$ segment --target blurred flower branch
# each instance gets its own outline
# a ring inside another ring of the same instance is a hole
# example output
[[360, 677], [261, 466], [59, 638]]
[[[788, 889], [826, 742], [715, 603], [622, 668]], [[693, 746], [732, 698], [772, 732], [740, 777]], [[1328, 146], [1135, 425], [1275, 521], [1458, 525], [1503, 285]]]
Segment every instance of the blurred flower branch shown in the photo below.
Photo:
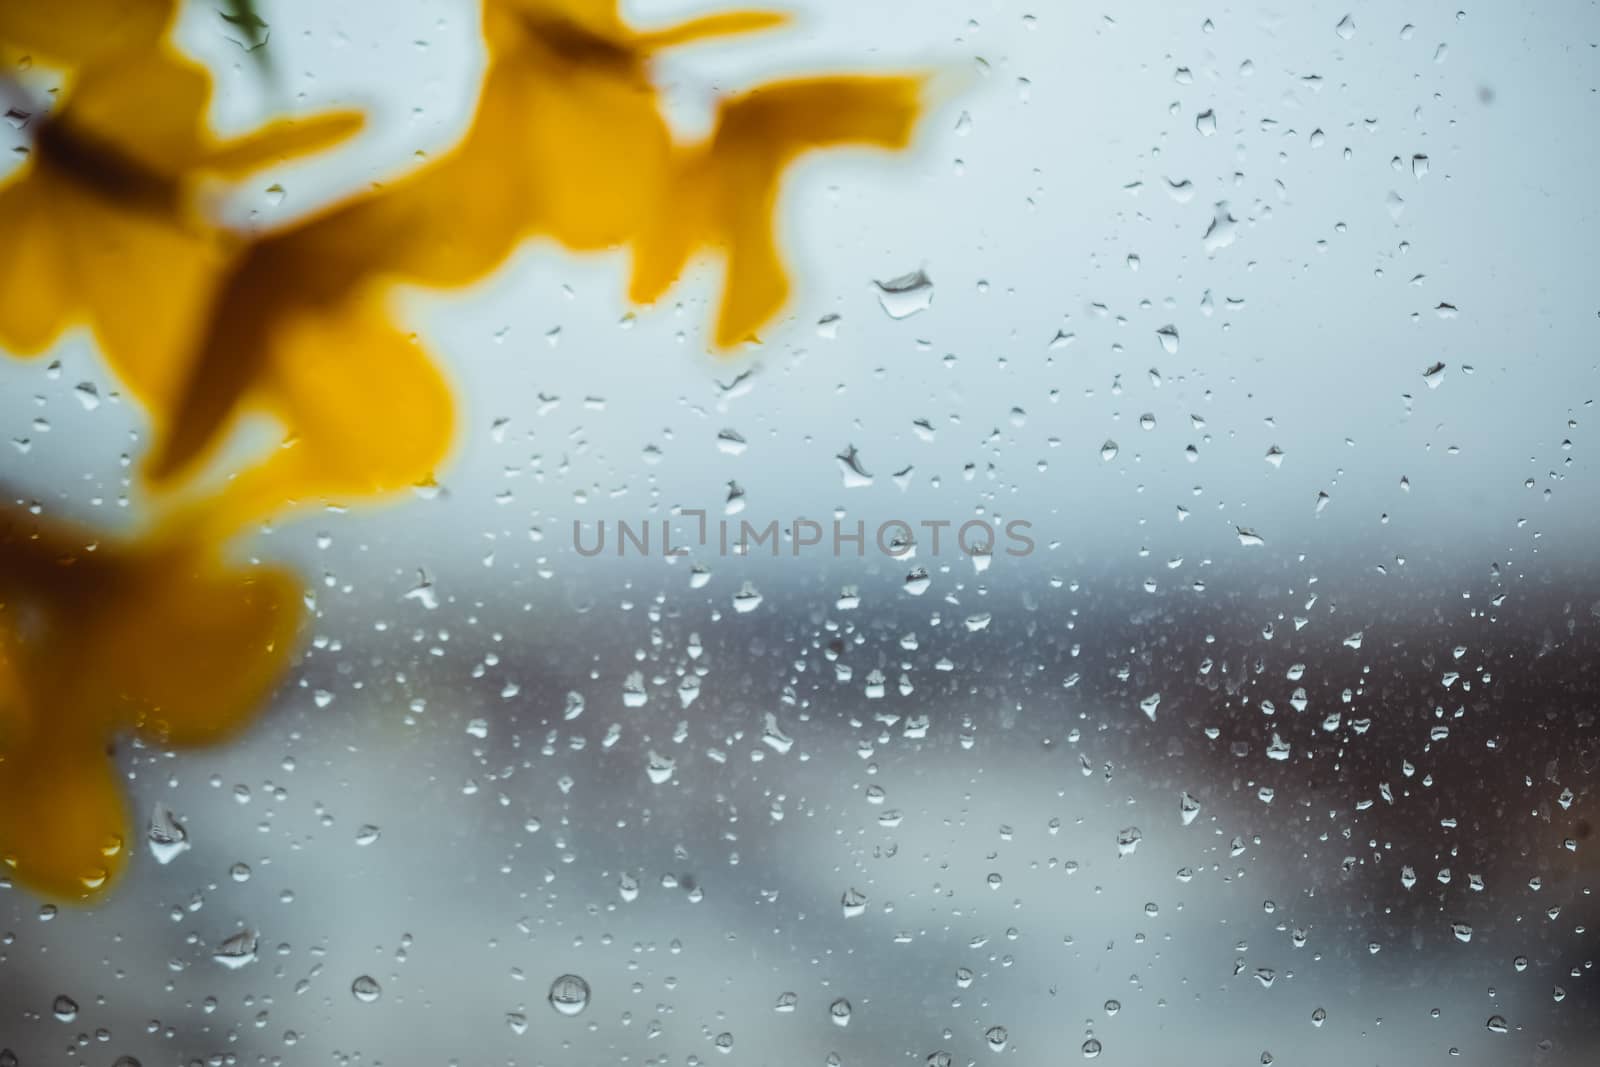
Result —
[[[88, 899], [108, 886], [128, 853], [126, 817], [104, 750], [127, 731], [170, 746], [214, 741], [247, 722], [288, 662], [303, 611], [295, 579], [277, 567], [229, 563], [228, 545], [256, 523], [298, 508], [376, 500], [431, 478], [453, 444], [454, 404], [446, 377], [396, 313], [396, 287], [461, 288], [487, 278], [528, 238], [547, 237], [574, 251], [626, 250], [632, 256], [629, 300], [648, 305], [670, 289], [694, 256], [710, 252], [726, 264], [712, 342], [723, 349], [754, 339], [781, 311], [791, 288], [773, 228], [778, 188], [787, 165], [808, 150], [853, 145], [895, 150], [908, 145], [927, 91], [921, 74], [817, 76], [768, 83], [721, 100], [709, 136], [685, 143], [669, 129], [650, 70], [657, 53], [697, 41], [775, 28], [785, 17], [757, 10], [713, 13], [653, 31], [627, 25], [613, 0], [484, 0], [481, 27], [488, 62], [469, 125], [451, 149], [408, 172], [263, 234], [237, 234], [204, 211], [201, 191], [295, 156], [326, 150], [360, 129], [361, 115], [341, 110], [275, 119], [240, 137], [220, 138], [207, 127], [212, 77], [170, 42], [179, 0], [22, 0], [0, 8], [0, 56], [15, 72], [8, 103], [31, 141], [26, 160], [0, 183], [0, 346], [20, 356], [44, 352], [72, 327], [88, 327], [108, 365], [149, 417], [152, 439], [138, 478], [150, 514], [142, 531], [116, 539], [15, 508], [0, 513], [0, 856], [18, 880], [56, 897]], [[221, 469], [221, 451], [245, 413], [268, 413], [281, 430], [274, 448]], [[253, 0], [226, 0], [222, 14], [265, 68], [266, 26]]]

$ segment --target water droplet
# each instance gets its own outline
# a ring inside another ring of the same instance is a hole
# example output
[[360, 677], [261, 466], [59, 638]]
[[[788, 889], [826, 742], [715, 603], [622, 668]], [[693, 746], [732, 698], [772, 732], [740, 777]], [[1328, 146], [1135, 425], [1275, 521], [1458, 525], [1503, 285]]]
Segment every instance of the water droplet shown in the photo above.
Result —
[[1509, 1028], [1507, 1021], [1503, 1016], [1497, 1014], [1490, 1016], [1486, 1023], [1486, 1028], [1491, 1032], [1499, 1034], [1504, 1034], [1508, 1032]]
[[745, 614], [755, 610], [762, 601], [762, 595], [752, 582], [746, 581], [741, 586], [738, 592], [734, 594], [732, 600], [736, 613]]
[[404, 594], [403, 599], [415, 601], [426, 610], [432, 611], [438, 608], [439, 602], [434, 587], [427, 573], [419, 568], [418, 573], [418, 584]]
[[1119, 451], [1119, 447], [1114, 440], [1107, 439], [1101, 447], [1100, 454], [1103, 461], [1111, 461], [1116, 457]]
[[891, 318], [899, 320], [925, 310], [930, 306], [933, 298], [933, 283], [925, 271], [919, 269], [913, 272], [899, 276], [887, 281], [874, 281], [881, 306]]
[[774, 713], [765, 713], [764, 725], [761, 740], [771, 749], [781, 755], [786, 754], [793, 748], [794, 739], [783, 732]]
[[351, 991], [356, 1000], [363, 1003], [372, 1003], [380, 999], [382, 992], [380, 984], [372, 977], [368, 975], [361, 975], [352, 982]]
[[831, 1020], [836, 1026], [844, 1027], [849, 1024], [852, 1013], [852, 1006], [849, 1000], [841, 997], [831, 1003], [829, 1011]]
[[675, 771], [676, 763], [674, 759], [659, 754], [651, 748], [648, 752], [647, 767], [647, 776], [652, 784], [660, 785], [665, 783], [671, 779]]
[[774, 1006], [774, 1010], [779, 1013], [793, 1013], [796, 1008], [798, 998], [796, 993], [792, 992], [785, 992], [780, 994]]
[[1230, 213], [1228, 201], [1220, 201], [1215, 204], [1213, 217], [1203, 237], [1203, 248], [1209, 254], [1229, 246], [1234, 242], [1236, 235], [1237, 219]]
[[988, 1029], [984, 1035], [991, 1050], [999, 1052], [1004, 1049], [1008, 1041], [1008, 1030], [1003, 1026], [996, 1025]]
[[700, 678], [694, 675], [687, 675], [679, 682], [678, 691], [681, 706], [687, 708], [697, 699], [700, 693], [701, 683]]
[[1195, 124], [1196, 129], [1202, 136], [1210, 136], [1216, 133], [1217, 122], [1214, 109], [1208, 109], [1196, 115]]
[[1156, 721], [1157, 715], [1157, 711], [1161, 701], [1161, 696], [1158, 692], [1143, 698], [1140, 702], [1140, 707], [1143, 712], [1151, 722]]
[[1352, 14], [1345, 14], [1336, 25], [1335, 30], [1339, 37], [1345, 40], [1351, 40], [1354, 36], [1356, 31], [1356, 27]]
[[619, 876], [618, 888], [621, 899], [626, 903], [631, 903], [639, 898], [640, 890], [640, 884], [638, 878], [629, 873], [625, 872]]
[[569, 691], [566, 696], [563, 714], [564, 721], [573, 721], [582, 715], [586, 705], [585, 699], [582, 694], [575, 691]]
[[357, 831], [354, 842], [359, 846], [366, 846], [375, 843], [381, 835], [381, 831], [378, 826], [371, 824], [364, 824]]
[[150, 851], [159, 864], [165, 865], [190, 848], [190, 842], [186, 828], [178, 820], [175, 815], [165, 804], [158, 802], [152, 810], [147, 835]]
[[863, 488], [873, 485], [873, 476], [865, 470], [856, 447], [851, 443], [844, 451], [836, 455], [840, 468], [845, 488]]
[[1424, 381], [1430, 389], [1436, 389], [1443, 381], [1447, 365], [1443, 362], [1436, 362], [1423, 372]]
[[1170, 355], [1176, 355], [1179, 349], [1179, 333], [1174, 325], [1169, 324], [1157, 330], [1157, 336], [1163, 350]]
[[575, 1016], [582, 1012], [589, 1004], [591, 992], [589, 984], [581, 977], [574, 974], [564, 974], [553, 981], [548, 994], [548, 1000], [557, 1013], [566, 1016]]
[[56, 1019], [62, 1022], [71, 1022], [75, 1020], [78, 1014], [79, 1006], [73, 999], [65, 995], [59, 995], [53, 1000], [52, 1011]]
[[624, 679], [623, 690], [623, 705], [627, 708], [637, 708], [642, 707], [649, 701], [643, 672], [636, 671], [631, 673]]
[[844, 892], [841, 898], [841, 905], [845, 918], [857, 917], [864, 913], [868, 900], [867, 895], [852, 887]]
[[1137, 826], [1129, 826], [1119, 831], [1117, 837], [1117, 845], [1119, 856], [1128, 856], [1134, 854], [1142, 838], [1142, 832]]
[[217, 946], [212, 955], [214, 961], [230, 970], [237, 970], [255, 961], [257, 957], [258, 937], [254, 930], [244, 929], [230, 936]]
[[1101, 1054], [1102, 1048], [1102, 1043], [1097, 1039], [1091, 1037], [1082, 1044], [1081, 1049], [1083, 1057], [1087, 1059], [1092, 1059], [1097, 1057]]
[[1183, 825], [1187, 826], [1193, 823], [1202, 809], [1201, 803], [1186, 791], [1180, 794], [1180, 814]]

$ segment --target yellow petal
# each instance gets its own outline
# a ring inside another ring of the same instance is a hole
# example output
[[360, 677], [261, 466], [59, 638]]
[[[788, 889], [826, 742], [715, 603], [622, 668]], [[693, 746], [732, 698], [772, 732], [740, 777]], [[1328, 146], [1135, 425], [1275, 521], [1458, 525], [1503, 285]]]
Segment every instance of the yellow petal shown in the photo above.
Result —
[[137, 49], [104, 58], [83, 68], [72, 85], [59, 119], [76, 135], [103, 149], [112, 151], [152, 173], [171, 175], [183, 172], [200, 156], [208, 136], [205, 123], [212, 89], [211, 76], [205, 67], [164, 45]]
[[[317, 397], [316, 379], [321, 374], [323, 394], [336, 386], [351, 390], [339, 397], [315, 399], [311, 407], [335, 409], [340, 420], [348, 420], [372, 390], [392, 387], [410, 390], [399, 400], [419, 418], [412, 453], [371, 437], [380, 465], [369, 485], [395, 488], [427, 476], [445, 451], [451, 422], [449, 396], [440, 378], [388, 321], [377, 295], [392, 280], [449, 288], [477, 281], [503, 262], [527, 230], [531, 199], [521, 140], [526, 127], [522, 74], [491, 69], [485, 98], [464, 141], [433, 164], [253, 243], [239, 255], [205, 314], [205, 323], [177, 361], [185, 376], [144, 471], [159, 486], [201, 467], [248, 405], [265, 406], [286, 421], [293, 443], [271, 460], [272, 470], [246, 474], [229, 496], [256, 505], [272, 498], [306, 500], [327, 487], [314, 474], [324, 463], [329, 474], [369, 456], [360, 439], [347, 459], [320, 457], [309, 444], [318, 429], [292, 417], [290, 408]], [[351, 364], [344, 337], [363, 351], [398, 353], [396, 366], [362, 365], [363, 383], [340, 378]], [[355, 495], [362, 483], [343, 472], [336, 479], [340, 496]], [[274, 380], [282, 368], [293, 365], [292, 380]]]
[[12, 632], [12, 625], [5, 611], [0, 608], [0, 758], [31, 731], [33, 722], [32, 710], [27, 701], [21, 668], [16, 651], [17, 642]]
[[690, 259], [702, 244], [714, 241], [720, 232], [718, 201], [720, 194], [708, 150], [702, 147], [677, 153], [672, 165], [672, 173], [653, 212], [644, 222], [634, 240], [629, 293], [629, 299], [636, 304], [654, 304], [679, 277]]
[[371, 286], [328, 303], [296, 292], [293, 274], [278, 273], [261, 260], [262, 276], [278, 278], [276, 291], [247, 284], [229, 287], [231, 298], [220, 301], [206, 354], [171, 425], [171, 435], [154, 453], [148, 474], [159, 483], [199, 466], [244, 410], [262, 410], [282, 425], [286, 440], [260, 463], [233, 478], [216, 507], [235, 524], [261, 518], [291, 503], [343, 502], [408, 488], [432, 475], [447, 453], [453, 429], [453, 405], [448, 384], [416, 341], [395, 327], [380, 288]]
[[277, 119], [247, 134], [218, 142], [206, 122], [213, 86], [208, 69], [163, 45], [110, 56], [84, 67], [73, 84], [59, 120], [77, 137], [101, 152], [109, 151], [152, 174], [178, 175], [193, 171], [210, 171], [226, 178], [239, 178], [265, 166], [325, 149], [355, 134], [363, 125], [363, 115], [350, 109]]
[[719, 37], [770, 30], [786, 25], [791, 21], [789, 16], [779, 12], [747, 10], [719, 12], [693, 18], [672, 26], [639, 34], [636, 39], [636, 44], [647, 52], [681, 46]]
[[902, 76], [832, 76], [793, 80], [760, 87], [722, 104], [711, 140], [706, 145], [679, 153], [655, 218], [642, 228], [635, 252], [631, 296], [638, 301], [651, 302], [675, 279], [694, 250], [704, 245], [719, 248], [728, 257], [715, 337], [717, 346], [728, 347], [749, 339], [781, 309], [790, 287], [776, 242], [775, 217], [779, 181], [786, 166], [809, 149], [854, 145], [900, 150], [908, 144], [919, 113], [925, 78]]
[[76, 214], [60, 222], [55, 238], [71, 263], [76, 298], [94, 330], [106, 362], [128, 390], [143, 404], [158, 427], [169, 419], [187, 375], [186, 360], [229, 254], [216, 233], [181, 226], [171, 219], [142, 212], [125, 211], [99, 197], [79, 196]]
[[69, 689], [68, 705], [86, 709], [115, 707], [118, 721], [161, 743], [182, 748], [226, 739], [249, 722], [275, 687], [294, 652], [303, 614], [303, 585], [293, 574], [280, 568], [225, 566], [208, 547], [162, 546], [133, 554], [124, 565], [115, 595], [104, 599], [92, 620], [79, 620], [84, 630], [77, 652], [85, 667], [80, 680]]
[[290, 158], [310, 154], [330, 147], [352, 136], [362, 128], [365, 119], [361, 112], [350, 110], [336, 110], [274, 121], [248, 134], [226, 141], [206, 154], [199, 165], [224, 177], [241, 178], [254, 171]]
[[351, 199], [257, 242], [248, 255], [251, 284], [272, 286], [303, 302], [334, 303], [373, 279], [386, 277], [436, 287], [460, 286], [479, 280], [504, 261], [525, 234], [531, 200], [524, 137], [527, 122], [525, 80], [517, 71], [490, 69], [481, 103], [462, 142], [427, 166]]
[[789, 285], [776, 244], [774, 220], [778, 182], [784, 168], [804, 151], [850, 144], [896, 150], [907, 147], [919, 113], [923, 79], [915, 76], [836, 76], [787, 81], [758, 88], [722, 106], [710, 150], [724, 209], [722, 240], [729, 256], [715, 336], [716, 345], [725, 347], [744, 342], [778, 313], [787, 297]]
[[447, 382], [416, 339], [394, 327], [388, 301], [370, 290], [335, 306], [301, 311], [278, 324], [265, 406], [286, 424], [294, 441], [278, 454], [297, 475], [296, 497], [340, 501], [405, 489], [431, 476], [447, 453], [453, 430], [453, 403]]
[[0, 42], [40, 59], [68, 65], [86, 63], [117, 50], [136, 50], [151, 45], [166, 29], [175, 14], [177, 0], [10, 0], [0, 5]]
[[90, 530], [34, 517], [16, 508], [0, 508], [0, 855], [20, 881], [51, 896], [83, 900], [104, 888], [125, 862], [127, 836], [122, 804], [107, 752], [119, 735], [135, 731], [157, 743], [193, 746], [226, 738], [248, 722], [274, 687], [293, 652], [304, 611], [300, 583], [284, 570], [229, 565], [213, 543], [196, 541], [194, 525], [181, 523], [128, 542], [101, 538]]
[[799, 78], [758, 86], [721, 104], [714, 138], [719, 145], [761, 146], [768, 155], [786, 161], [809, 149], [856, 145], [895, 150], [907, 147], [920, 112], [927, 75], [840, 75]]
[[258, 390], [269, 372], [272, 333], [278, 308], [290, 298], [282, 286], [293, 284], [292, 278], [278, 269], [271, 244], [255, 244], [242, 254], [225, 280], [217, 287], [193, 346], [181, 356], [182, 377], [165, 419], [156, 420], [156, 437], [145, 461], [145, 475], [159, 486], [168, 487], [180, 472], [194, 473], [221, 443], [223, 433], [240, 414], [245, 397]]
[[67, 202], [67, 196], [50, 186], [48, 176], [29, 163], [0, 189], [0, 292], [0, 345], [16, 354], [32, 355], [48, 347], [70, 320], [74, 302], [73, 286], [58, 228], [66, 223], [68, 213], [56, 210]]
[[789, 296], [790, 285], [777, 244], [775, 229], [775, 210], [780, 166], [761, 159], [729, 157], [723, 173], [725, 236], [727, 258], [715, 332], [715, 345], [726, 348], [753, 338], [758, 329], [777, 315]]
[[589, 35], [617, 38], [626, 33], [626, 27], [621, 17], [617, 0], [494, 0], [486, 6], [489, 14], [505, 11], [526, 25], [551, 26], [564, 24]]
[[618, 246], [632, 237], [657, 201], [671, 156], [671, 134], [643, 68], [551, 59], [528, 69], [521, 138], [529, 161], [527, 203], [536, 230], [575, 250], [599, 250]]
[[0, 752], [0, 857], [18, 882], [48, 896], [69, 901], [85, 901], [107, 886], [125, 864], [130, 840], [125, 808], [102, 740], [68, 729], [47, 734], [36, 744]]

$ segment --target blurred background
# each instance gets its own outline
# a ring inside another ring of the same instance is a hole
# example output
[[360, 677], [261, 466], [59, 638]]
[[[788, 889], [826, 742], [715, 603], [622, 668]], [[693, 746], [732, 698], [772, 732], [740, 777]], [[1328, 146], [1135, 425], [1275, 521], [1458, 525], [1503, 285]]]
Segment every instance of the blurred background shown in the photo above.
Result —
[[[0, 888], [0, 1044], [6, 1064], [917, 1064], [1033, 1063], [1590, 1064], [1596, 1059], [1600, 593], [1596, 472], [1595, 117], [1600, 19], [1593, 4], [1090, 5], [807, 0], [791, 31], [672, 55], [656, 72], [685, 135], [704, 130], [716, 96], [781, 72], [936, 65], [961, 77], [908, 156], [817, 156], [787, 182], [783, 233], [799, 282], [790, 315], [759, 347], [722, 359], [704, 353], [718, 275], [708, 266], [652, 310], [625, 306], [625, 261], [533, 245], [479, 290], [408, 297], [407, 314], [455, 377], [463, 410], [458, 453], [434, 486], [388, 508], [305, 516], [263, 532], [251, 550], [301, 567], [315, 611], [305, 654], [254, 732], [223, 749], [180, 755], [127, 743], [117, 753], [147, 846], [108, 901], [78, 910]], [[265, 4], [275, 75], [266, 81], [207, 4], [192, 5], [181, 40], [218, 72], [218, 125], [241, 127], [276, 109], [338, 102], [370, 107], [373, 128], [345, 152], [263, 177], [224, 207], [241, 228], [281, 223], [449, 144], [465, 122], [481, 60], [471, 3]], [[43, 360], [0, 364], [0, 479], [51, 513], [122, 523], [144, 422], [78, 335]], [[972, 559], [919, 533], [913, 558], [803, 551], [582, 556], [573, 529], [678, 517], [688, 508], [731, 522], [1027, 521], [1034, 552]], [[700, 9], [652, 2], [626, 8], [645, 25]], [[922, 271], [913, 293], [877, 286]]]

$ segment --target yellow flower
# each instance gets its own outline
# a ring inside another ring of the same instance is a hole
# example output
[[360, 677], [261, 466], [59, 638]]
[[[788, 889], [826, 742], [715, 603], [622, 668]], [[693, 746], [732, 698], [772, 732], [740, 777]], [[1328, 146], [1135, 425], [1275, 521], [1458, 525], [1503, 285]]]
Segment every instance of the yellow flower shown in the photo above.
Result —
[[805, 150], [842, 143], [902, 148], [919, 112], [923, 80], [918, 76], [818, 77], [759, 88], [723, 104], [716, 129], [705, 144], [675, 145], [648, 68], [655, 52], [709, 37], [771, 28], [783, 17], [764, 12], [727, 12], [654, 31], [633, 31], [604, 0], [490, 0], [483, 13], [488, 63], [475, 113], [461, 142], [422, 169], [257, 240], [238, 262], [211, 311], [205, 335], [184, 365], [191, 372], [176, 408], [159, 433], [145, 473], [162, 486], [202, 469], [241, 413], [264, 412], [285, 427], [284, 445], [231, 481], [226, 506], [243, 518], [273, 512], [289, 501], [318, 502], [391, 491], [429, 478], [448, 450], [453, 417], [448, 388], [424, 351], [393, 322], [388, 296], [395, 283], [441, 288], [467, 285], [494, 270], [526, 238], [545, 235], [576, 251], [635, 247], [633, 297], [653, 301], [676, 279], [694, 252], [719, 249], [729, 259], [715, 342], [724, 348], [748, 339], [780, 310], [789, 288], [772, 229], [778, 182], [786, 165]]
[[649, 61], [660, 50], [716, 36], [774, 28], [787, 20], [779, 13], [728, 11], [652, 32], [637, 32], [626, 26], [608, 0], [510, 0], [504, 61], [519, 68], [525, 102], [521, 136], [528, 168], [530, 229], [577, 251], [634, 246], [632, 300], [651, 304], [678, 278], [693, 253], [710, 248], [727, 258], [714, 344], [723, 349], [743, 343], [778, 314], [789, 290], [774, 233], [777, 186], [785, 168], [806, 150], [843, 145], [906, 148], [922, 106], [925, 78], [916, 75], [812, 77], [764, 85], [721, 103], [711, 137], [701, 144], [675, 145], [649, 74]]
[[[923, 103], [921, 76], [828, 76], [769, 84], [724, 101], [704, 142], [675, 143], [649, 70], [658, 51], [710, 37], [773, 27], [783, 18], [763, 12], [723, 12], [654, 31], [625, 25], [613, 0], [489, 0], [483, 12], [488, 66], [475, 113], [460, 143], [421, 169], [248, 241], [217, 229], [195, 207], [198, 186], [339, 141], [360, 125], [348, 112], [273, 123], [245, 137], [221, 141], [205, 126], [211, 79], [164, 41], [175, 7], [169, 0], [65, 0], [57, 18], [41, 3], [0, 4], [0, 55], [30, 49], [73, 70], [62, 106], [32, 120], [33, 152], [0, 189], [0, 346], [37, 353], [73, 324], [89, 325], [114, 371], [149, 410], [154, 439], [145, 474], [164, 491], [167, 519], [147, 535], [116, 540], [0, 505], [0, 857], [18, 881], [58, 898], [89, 899], [113, 880], [132, 849], [127, 817], [107, 748], [129, 733], [168, 746], [203, 745], [243, 728], [289, 662], [302, 616], [299, 582], [283, 569], [229, 564], [222, 549], [232, 530], [296, 503], [335, 502], [389, 492], [428, 479], [449, 448], [454, 414], [447, 381], [389, 306], [397, 284], [451, 289], [483, 279], [525, 239], [543, 235], [575, 251], [631, 250], [633, 300], [656, 300], [702, 250], [727, 259], [714, 341], [723, 348], [748, 340], [780, 311], [790, 288], [772, 226], [781, 174], [801, 152], [841, 144], [904, 148]], [[214, 485], [200, 477], [241, 415], [266, 413], [283, 431], [278, 445]]]
[[[169, 412], [183, 378], [181, 357], [194, 343], [193, 332], [237, 240], [220, 233], [201, 219], [194, 202], [197, 185], [206, 178], [236, 178], [281, 159], [313, 151], [347, 137], [361, 125], [358, 113], [328, 112], [299, 121], [279, 120], [241, 137], [218, 139], [205, 125], [212, 84], [205, 69], [156, 42], [145, 48], [97, 56], [71, 76], [63, 105], [29, 120], [33, 144], [27, 159], [0, 187], [0, 345], [20, 355], [41, 352], [73, 324], [90, 325], [110, 366], [154, 413]], [[19, 10], [35, 11], [37, 5], [19, 4], [0, 17], [0, 32]]]
[[0, 857], [17, 881], [47, 895], [68, 900], [87, 900], [109, 884], [128, 859], [133, 838], [108, 748], [130, 732], [157, 744], [182, 747], [213, 743], [237, 732], [271, 691], [294, 650], [303, 612], [301, 583], [287, 570], [226, 563], [220, 544], [171, 527], [132, 541], [105, 539], [84, 528], [40, 519], [18, 508], [0, 509]]

